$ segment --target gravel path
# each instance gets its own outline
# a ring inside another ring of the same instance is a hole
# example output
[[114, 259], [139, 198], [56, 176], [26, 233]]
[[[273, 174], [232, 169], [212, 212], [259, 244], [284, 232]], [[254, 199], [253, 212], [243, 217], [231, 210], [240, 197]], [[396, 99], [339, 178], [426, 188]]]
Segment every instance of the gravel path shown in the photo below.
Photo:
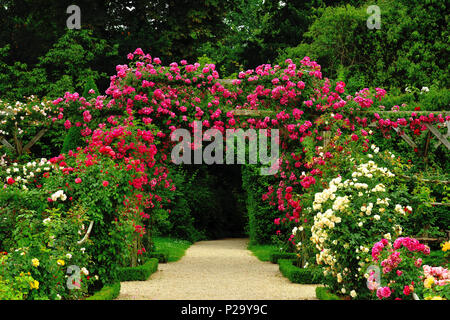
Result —
[[194, 244], [188, 249], [182, 259], [176, 262], [164, 264], [159, 264], [158, 270], [146, 281], [121, 282], [121, 291], [118, 300], [259, 300], [280, 300], [315, 299], [315, 285], [294, 284], [280, 274], [278, 265], [258, 260], [247, 248], [248, 239], [223, 239], [225, 240], [201, 241]]

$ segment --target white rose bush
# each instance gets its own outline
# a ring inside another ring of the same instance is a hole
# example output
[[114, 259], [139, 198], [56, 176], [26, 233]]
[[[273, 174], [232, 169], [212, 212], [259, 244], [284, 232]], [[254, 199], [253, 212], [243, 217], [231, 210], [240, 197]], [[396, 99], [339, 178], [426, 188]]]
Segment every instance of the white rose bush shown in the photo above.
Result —
[[325, 283], [331, 291], [356, 298], [368, 297], [369, 293], [364, 275], [371, 262], [368, 258], [364, 258], [371, 249], [374, 242], [381, 237], [389, 238], [399, 236], [403, 233], [402, 223], [405, 218], [407, 205], [404, 190], [395, 180], [395, 174], [385, 167], [379, 166], [373, 159], [356, 165], [356, 160], [352, 159], [355, 163], [354, 171], [349, 174], [343, 174], [331, 180], [327, 188], [315, 194], [313, 203], [314, 221], [311, 230], [311, 240], [316, 250], [316, 263], [323, 268]]

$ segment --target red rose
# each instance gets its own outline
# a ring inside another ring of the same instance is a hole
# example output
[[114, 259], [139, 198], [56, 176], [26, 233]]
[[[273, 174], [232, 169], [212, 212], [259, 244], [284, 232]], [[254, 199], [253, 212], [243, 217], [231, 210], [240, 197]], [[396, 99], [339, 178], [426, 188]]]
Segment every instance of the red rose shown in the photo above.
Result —
[[12, 178], [10, 176], [7, 180], [7, 182], [10, 186], [11, 185], [15, 183], [15, 180]]

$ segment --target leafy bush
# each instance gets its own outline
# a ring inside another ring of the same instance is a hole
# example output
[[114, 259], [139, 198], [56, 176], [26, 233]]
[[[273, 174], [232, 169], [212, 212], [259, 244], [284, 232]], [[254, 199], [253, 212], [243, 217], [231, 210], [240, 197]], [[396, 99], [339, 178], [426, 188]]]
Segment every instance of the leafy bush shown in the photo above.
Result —
[[371, 250], [371, 256], [373, 264], [378, 268], [377, 272], [373, 270], [365, 274], [367, 281], [368, 289], [372, 291], [372, 296], [380, 299], [400, 299], [404, 300], [408, 299], [413, 300], [413, 293], [422, 296], [424, 288], [424, 270], [426, 266], [422, 266], [422, 258], [418, 257], [423, 254], [428, 255], [430, 251], [429, 247], [419, 243], [416, 239], [399, 237], [392, 244], [389, 240], [384, 238], [374, 244]]
[[[14, 240], [14, 246], [8, 248], [9, 252], [1, 257], [3, 267], [0, 272], [0, 278], [6, 283], [10, 283], [13, 289], [24, 299], [75, 299], [87, 294], [88, 286], [97, 275], [90, 274], [88, 268], [91, 258], [86, 248], [89, 244], [82, 245], [76, 242], [81, 238], [79, 234], [84, 227], [85, 212], [83, 208], [75, 207], [67, 212], [61, 212], [57, 209], [47, 210], [41, 214], [34, 211], [24, 211], [17, 216], [12, 236]], [[15, 283], [17, 279], [24, 277], [28, 280], [28, 287], [18, 287]], [[72, 275], [66, 280], [66, 274]]]
[[109, 285], [105, 285], [102, 289], [95, 293], [91, 296], [85, 299], [88, 300], [113, 300], [119, 296], [121, 287], [120, 282], [116, 282], [116, 283]]
[[314, 268], [300, 268], [294, 265], [296, 260], [288, 259], [278, 259], [279, 269], [281, 273], [293, 283], [310, 284], [317, 284], [322, 283], [323, 277], [321, 269], [316, 267]]
[[67, 153], [71, 150], [76, 151], [78, 147], [82, 146], [84, 141], [83, 141], [81, 133], [82, 127], [73, 126], [67, 132], [63, 142], [62, 148], [60, 153]]
[[158, 265], [158, 258], [149, 258], [144, 264], [136, 267], [122, 267], [118, 269], [118, 277], [119, 281], [144, 281], [148, 279], [150, 275], [157, 271]]
[[316, 297], [320, 300], [341, 300], [341, 298], [334, 294], [330, 293], [326, 287], [317, 287], [316, 290]]
[[311, 230], [312, 234], [312, 240], [317, 249], [316, 259], [317, 263], [324, 266], [324, 275], [331, 274], [326, 283], [334, 292], [349, 293], [354, 297], [358, 295], [364, 297], [365, 288], [361, 270], [367, 268], [369, 260], [363, 260], [363, 252], [368, 252], [371, 245], [379, 234], [389, 238], [391, 233], [398, 235], [403, 233], [402, 224], [408, 211], [413, 209], [404, 203], [407, 189], [399, 183], [393, 180], [395, 175], [386, 168], [380, 167], [373, 161], [357, 165], [353, 172], [347, 178], [344, 176], [333, 179], [327, 188], [320, 193], [316, 193], [312, 209], [317, 213], [314, 219], [314, 224]]
[[151, 258], [155, 258], [157, 259], [159, 263], [167, 263], [169, 260], [169, 253], [168, 251], [160, 252], [162, 251], [158, 251], [154, 252], [148, 252], [146, 253], [146, 257]]
[[297, 256], [297, 254], [292, 252], [276, 252], [271, 254], [270, 255], [270, 261], [273, 263], [279, 263], [277, 262], [281, 259], [295, 259]]

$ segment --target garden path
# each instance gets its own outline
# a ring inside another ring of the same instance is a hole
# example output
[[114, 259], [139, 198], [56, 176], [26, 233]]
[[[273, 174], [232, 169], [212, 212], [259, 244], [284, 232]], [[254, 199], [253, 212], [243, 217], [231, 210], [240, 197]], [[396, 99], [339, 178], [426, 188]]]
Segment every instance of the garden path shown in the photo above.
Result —
[[278, 271], [278, 265], [258, 260], [247, 248], [248, 239], [224, 239], [211, 241], [201, 241], [193, 244], [179, 261], [165, 264], [159, 264], [158, 269], [147, 281], [133, 281], [121, 283], [121, 291], [118, 300], [256, 300], [280, 300], [315, 299], [315, 291], [316, 285], [293, 284]]

